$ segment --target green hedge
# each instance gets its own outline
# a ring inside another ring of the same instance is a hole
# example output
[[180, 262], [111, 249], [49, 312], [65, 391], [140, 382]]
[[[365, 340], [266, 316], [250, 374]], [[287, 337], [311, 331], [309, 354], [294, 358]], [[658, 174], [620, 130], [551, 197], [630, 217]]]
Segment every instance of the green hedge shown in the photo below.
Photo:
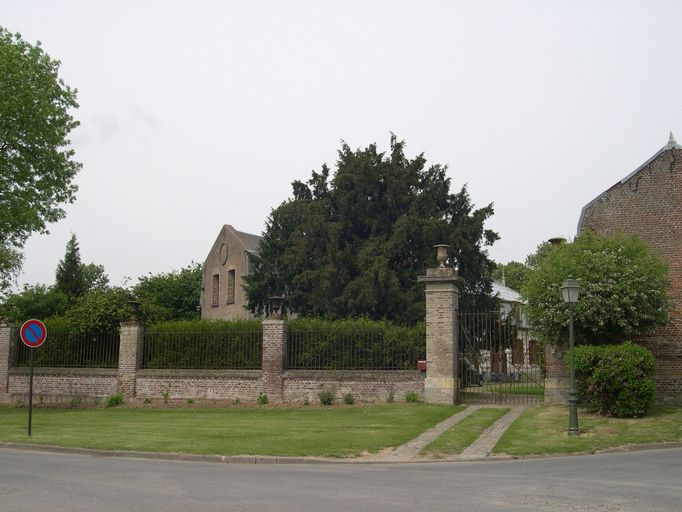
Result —
[[387, 321], [375, 321], [367, 319], [353, 319], [332, 321], [310, 318], [303, 318], [290, 321], [289, 326], [288, 367], [295, 369], [367, 369], [417, 369], [417, 360], [425, 358], [425, 325], [421, 323], [413, 327], [398, 326]]
[[47, 339], [43, 345], [35, 349], [29, 349], [21, 341], [17, 341], [16, 366], [29, 366], [30, 351], [34, 351], [34, 366], [43, 367], [80, 368], [84, 367], [105, 368], [114, 368], [118, 366], [119, 338], [118, 333], [84, 333], [74, 330], [66, 319], [62, 317], [54, 317], [44, 320], [48, 332]]
[[629, 342], [620, 345], [580, 346], [575, 349], [576, 388], [580, 399], [593, 405], [600, 414], [619, 417], [637, 417], [645, 415], [653, 403], [655, 394], [654, 376], [654, 358], [651, 352], [644, 347]]
[[145, 330], [142, 367], [152, 369], [257, 369], [261, 367], [262, 333], [260, 320], [227, 321], [195, 320], [173, 321], [154, 324]]

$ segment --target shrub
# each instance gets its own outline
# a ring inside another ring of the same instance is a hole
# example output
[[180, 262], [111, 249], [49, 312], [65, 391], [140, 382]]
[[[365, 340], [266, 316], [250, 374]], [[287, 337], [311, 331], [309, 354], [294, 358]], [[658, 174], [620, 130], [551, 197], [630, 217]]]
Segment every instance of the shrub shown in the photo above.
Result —
[[257, 403], [263, 405], [264, 405], [268, 404], [269, 400], [267, 395], [266, 394], [260, 393], [257, 399]]
[[191, 404], [190, 405], [194, 403], [194, 399], [193, 398], [189, 398], [186, 400], [187, 404]]
[[144, 405], [145, 404], [148, 405], [152, 403], [152, 399], [148, 397], [143, 400]]
[[391, 391], [387, 394], [386, 401], [388, 403], [393, 403], [395, 400], [395, 393], [392, 391]]
[[568, 339], [568, 318], [560, 289], [564, 280], [570, 276], [576, 278], [581, 287], [580, 297], [575, 307], [575, 337], [591, 344], [619, 343], [665, 323], [668, 317], [671, 303], [668, 294], [670, 285], [666, 265], [649, 250], [638, 238], [619, 235], [608, 237], [601, 237], [586, 231], [571, 243], [564, 243], [558, 246], [543, 245], [539, 248], [538, 257], [522, 289], [522, 294], [528, 301], [528, 317], [534, 331], [545, 341], [553, 343]]
[[121, 393], [117, 393], [108, 397], [105, 399], [105, 403], [106, 407], [115, 407], [123, 404], [124, 402], [123, 396]]
[[651, 352], [644, 347], [629, 342], [619, 345], [581, 346], [576, 348], [575, 356], [576, 385], [579, 398], [594, 405], [600, 414], [619, 417], [637, 417], [645, 415], [654, 401], [655, 387], [653, 379], [654, 371], [654, 358]]
[[163, 402], [164, 404], [168, 404], [170, 395], [168, 391], [164, 391], [163, 393], [162, 391]]
[[415, 403], [419, 402], [419, 396], [417, 392], [413, 391], [409, 391], [405, 393], [405, 401], [409, 403]]
[[331, 405], [334, 401], [335, 396], [334, 395], [331, 391], [322, 391], [318, 393], [318, 397], [322, 405], [327, 406]]
[[343, 395], [343, 401], [346, 405], [350, 405], [354, 404], [355, 400], [355, 398], [353, 394], [351, 393], [347, 393]]

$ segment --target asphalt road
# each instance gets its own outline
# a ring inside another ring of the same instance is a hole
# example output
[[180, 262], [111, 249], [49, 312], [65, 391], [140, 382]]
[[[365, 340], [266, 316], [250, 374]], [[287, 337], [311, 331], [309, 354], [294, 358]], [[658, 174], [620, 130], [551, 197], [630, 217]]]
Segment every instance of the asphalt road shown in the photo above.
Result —
[[477, 511], [599, 511], [682, 511], [682, 449], [666, 449], [597, 455], [489, 462], [398, 464], [259, 465], [206, 463], [113, 458], [0, 449], [0, 512], [27, 511], [265, 511]]

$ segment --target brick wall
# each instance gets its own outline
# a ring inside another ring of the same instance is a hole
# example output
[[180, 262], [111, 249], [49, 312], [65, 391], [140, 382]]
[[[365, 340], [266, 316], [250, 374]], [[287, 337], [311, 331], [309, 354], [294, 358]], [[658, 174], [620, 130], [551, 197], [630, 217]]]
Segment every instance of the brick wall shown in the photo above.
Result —
[[142, 370], [137, 374], [136, 389], [136, 398], [141, 399], [148, 398], [161, 399], [164, 393], [168, 393], [170, 399], [202, 399], [255, 401], [261, 391], [261, 370], [236, 370], [214, 371], [186, 370]]
[[656, 359], [657, 400], [665, 402], [682, 402], [682, 149], [667, 149], [623, 183], [616, 184], [599, 197], [594, 203], [586, 207], [582, 217], [581, 230], [588, 229], [602, 235], [612, 235], [619, 232], [636, 235], [644, 241], [653, 252], [665, 261], [669, 268], [672, 286], [671, 295], [676, 307], [668, 324], [638, 341], [652, 350]]
[[370, 402], [385, 401], [392, 392], [396, 401], [403, 401], [405, 393], [409, 391], [415, 391], [422, 397], [424, 389], [424, 378], [422, 372], [416, 371], [333, 371], [289, 370], [284, 373], [283, 392], [284, 402], [302, 402], [307, 399], [310, 403], [317, 403], [319, 391], [332, 391], [340, 402], [346, 393], [352, 393], [357, 401]]
[[[76, 397], [97, 399], [112, 395], [117, 392], [117, 378], [115, 369], [81, 369], [59, 368], [34, 368], [34, 380], [33, 385], [34, 403], [62, 401]], [[10, 369], [8, 401], [13, 402], [18, 400], [27, 401], [29, 389], [29, 369], [23, 367]]]

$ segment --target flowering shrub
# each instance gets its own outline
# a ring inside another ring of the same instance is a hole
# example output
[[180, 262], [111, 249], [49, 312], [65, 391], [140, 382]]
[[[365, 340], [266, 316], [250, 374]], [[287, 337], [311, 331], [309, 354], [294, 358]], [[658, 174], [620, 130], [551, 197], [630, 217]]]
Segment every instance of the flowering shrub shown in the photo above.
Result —
[[560, 289], [563, 281], [570, 276], [577, 279], [581, 287], [579, 300], [574, 306], [576, 340], [591, 344], [618, 343], [665, 323], [671, 307], [667, 292], [670, 286], [666, 267], [638, 238], [619, 235], [611, 237], [600, 237], [588, 231], [577, 237], [573, 243], [544, 247], [541, 255], [522, 289], [522, 295], [528, 300], [528, 317], [533, 328], [546, 342], [553, 343], [568, 340], [568, 317]]

